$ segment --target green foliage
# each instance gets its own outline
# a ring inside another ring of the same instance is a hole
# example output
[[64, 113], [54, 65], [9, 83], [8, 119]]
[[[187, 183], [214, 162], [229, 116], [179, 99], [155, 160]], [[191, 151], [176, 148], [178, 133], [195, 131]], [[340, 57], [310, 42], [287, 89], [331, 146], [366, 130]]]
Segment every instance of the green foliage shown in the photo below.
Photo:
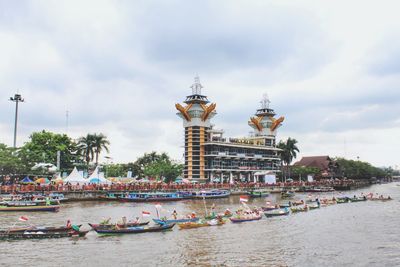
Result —
[[161, 180], [162, 178], [166, 182], [174, 181], [177, 176], [181, 175], [183, 169], [183, 165], [175, 162], [165, 153], [159, 154], [155, 152], [147, 153], [137, 159], [134, 163], [120, 164], [109, 164], [104, 166], [104, 170], [107, 176], [116, 177], [125, 177], [128, 171], [131, 170], [134, 176], [136, 176], [139, 178], [143, 178], [147, 176], [155, 178]]
[[127, 166], [129, 164], [108, 164], [103, 167], [103, 171], [104, 171], [106, 176], [109, 177], [125, 177], [127, 173], [128, 169], [129, 170]]
[[133, 163], [132, 168], [133, 173], [139, 177], [140, 178], [142, 178], [146, 176], [145, 171], [146, 168], [153, 163], [157, 161], [170, 161], [170, 160], [169, 156], [165, 153], [157, 154], [157, 152], [152, 151], [154, 152], [149, 153], [145, 153], [142, 157], [140, 157]]
[[295, 166], [292, 166], [291, 171], [293, 176], [296, 177], [303, 177], [303, 178], [307, 176], [308, 175], [316, 175], [320, 173], [320, 171], [318, 168], [314, 167]]
[[25, 167], [21, 160], [16, 153], [16, 151], [14, 148], [8, 147], [4, 144], [0, 143], [0, 175], [4, 175], [15, 174], [21, 173], [25, 171]]
[[336, 160], [344, 177], [351, 179], [370, 179], [374, 177], [379, 179], [384, 178], [390, 176], [390, 169], [383, 169], [372, 166], [370, 163], [366, 162], [352, 160], [348, 160], [343, 158], [336, 158]]
[[162, 180], [167, 183], [175, 181], [175, 180], [182, 172], [183, 168], [182, 164], [179, 164], [175, 163], [168, 159], [159, 159], [147, 165], [144, 170], [144, 174], [151, 177], [155, 177], [158, 180]]
[[70, 171], [73, 167], [76, 162], [78, 162], [77, 147], [75, 143], [71, 138], [64, 134], [58, 134], [50, 132], [44, 130], [40, 132], [31, 133], [30, 140], [23, 145], [18, 152], [18, 155], [21, 160], [26, 166], [28, 170], [37, 163], [43, 162], [46, 163], [51, 163], [56, 165], [57, 161], [57, 151], [61, 151], [61, 159], [60, 157], [61, 169], [63, 171]]
[[280, 148], [282, 151], [279, 153], [281, 158], [284, 163], [288, 166], [297, 155], [297, 152], [299, 152], [299, 150], [296, 144], [298, 143], [298, 141], [289, 137], [285, 142], [281, 141], [278, 143], [277, 148]]
[[[285, 142], [281, 141], [278, 143], [277, 148], [282, 149], [279, 153], [281, 160], [286, 164], [287, 168], [288, 175], [290, 178], [290, 164], [297, 155], [297, 152], [299, 152], [299, 150], [296, 144], [298, 143], [296, 139], [293, 139], [289, 137]], [[284, 175], [286, 180], [286, 172]], [[284, 173], [283, 169], [281, 173]]]

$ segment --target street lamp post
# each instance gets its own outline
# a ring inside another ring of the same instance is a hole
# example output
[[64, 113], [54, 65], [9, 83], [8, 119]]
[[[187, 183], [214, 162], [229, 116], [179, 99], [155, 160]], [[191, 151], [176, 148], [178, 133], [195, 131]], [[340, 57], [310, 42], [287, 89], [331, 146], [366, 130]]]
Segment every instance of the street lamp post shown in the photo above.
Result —
[[14, 133], [14, 138], [13, 147], [16, 148], [16, 144], [17, 130], [18, 112], [18, 103], [20, 102], [24, 102], [24, 100], [20, 94], [15, 94], [14, 97], [10, 97], [10, 101], [12, 101], [16, 103], [15, 116]]

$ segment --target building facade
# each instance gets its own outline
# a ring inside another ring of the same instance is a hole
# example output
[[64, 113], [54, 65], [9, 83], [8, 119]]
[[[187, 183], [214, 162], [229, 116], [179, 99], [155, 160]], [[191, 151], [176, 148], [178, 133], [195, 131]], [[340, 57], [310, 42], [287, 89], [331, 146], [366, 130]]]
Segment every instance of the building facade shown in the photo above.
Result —
[[251, 117], [248, 123], [253, 129], [251, 136], [243, 138], [228, 138], [224, 137], [224, 132], [215, 128], [211, 121], [216, 114], [216, 104], [209, 102], [208, 98], [201, 93], [202, 86], [197, 76], [192, 87], [192, 94], [186, 97], [185, 105], [176, 104], [177, 114], [183, 121], [183, 125], [185, 130], [185, 147], [184, 158], [185, 156], [184, 178], [191, 180], [196, 180], [201, 182], [210, 181], [216, 182], [253, 181], [258, 181], [263, 182], [276, 175], [274, 174], [280, 170], [281, 163], [276, 146], [276, 132], [285, 118], [281, 117], [276, 119], [274, 110], [269, 107], [269, 101], [266, 96], [261, 103], [261, 108], [256, 111], [255, 116]]

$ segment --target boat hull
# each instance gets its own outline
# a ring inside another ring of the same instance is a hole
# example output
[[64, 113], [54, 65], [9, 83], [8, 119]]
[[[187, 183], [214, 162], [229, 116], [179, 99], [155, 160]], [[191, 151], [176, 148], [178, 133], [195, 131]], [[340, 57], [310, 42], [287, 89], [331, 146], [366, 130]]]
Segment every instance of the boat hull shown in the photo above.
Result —
[[259, 220], [263, 217], [261, 215], [253, 218], [230, 218], [231, 222], [234, 223], [239, 223], [251, 221]]
[[157, 224], [163, 224], [168, 223], [166, 224], [181, 223], [192, 222], [196, 222], [200, 219], [198, 218], [192, 218], [188, 219], [172, 219], [168, 220], [154, 219], [152, 220]]
[[42, 211], [51, 212], [56, 212], [59, 210], [60, 206], [56, 205], [52, 205], [54, 206], [18, 206], [20, 207], [14, 206], [15, 207], [0, 206], [0, 212], [38, 212]]
[[[112, 228], [116, 226], [115, 224], [94, 224], [88, 223], [89, 226], [93, 229], [108, 229]], [[133, 227], [140, 226], [144, 226], [149, 224], [149, 222], [143, 222], [141, 223], [128, 223], [127, 222], [126, 227]], [[122, 224], [117, 224], [117, 226], [121, 228], [125, 226]]]
[[189, 198], [180, 197], [160, 198], [130, 198], [122, 197], [117, 199], [121, 202], [160, 202], [173, 201], [177, 201], [187, 199]]
[[87, 231], [81, 231], [77, 232], [46, 232], [48, 233], [40, 232], [16, 232], [4, 233], [0, 233], [0, 240], [12, 240], [33, 239], [45, 239], [56, 238], [77, 237], [83, 237], [89, 232]]
[[173, 223], [171, 224], [167, 224], [159, 226], [149, 227], [131, 227], [119, 229], [93, 229], [99, 234], [107, 235], [126, 234], [134, 234], [150, 232], [160, 232], [170, 230], [176, 225]]
[[285, 216], [289, 215], [290, 212], [288, 211], [276, 211], [274, 212], [264, 212], [264, 214], [266, 217], [270, 217]]

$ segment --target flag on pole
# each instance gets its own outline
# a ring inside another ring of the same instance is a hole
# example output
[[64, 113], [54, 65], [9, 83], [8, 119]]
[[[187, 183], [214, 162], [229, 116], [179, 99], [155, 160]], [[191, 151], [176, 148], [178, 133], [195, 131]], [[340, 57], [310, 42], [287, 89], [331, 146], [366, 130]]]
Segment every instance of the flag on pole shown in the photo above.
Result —
[[149, 217], [151, 213], [147, 211], [142, 211], [142, 216], [145, 217]]
[[156, 209], [161, 209], [162, 207], [160, 203], [156, 203], [158, 204], [155, 204]]
[[19, 219], [19, 221], [23, 221], [24, 222], [28, 221], [28, 218], [25, 216], [21, 216]]
[[240, 202], [248, 202], [248, 196], [240, 196]]

